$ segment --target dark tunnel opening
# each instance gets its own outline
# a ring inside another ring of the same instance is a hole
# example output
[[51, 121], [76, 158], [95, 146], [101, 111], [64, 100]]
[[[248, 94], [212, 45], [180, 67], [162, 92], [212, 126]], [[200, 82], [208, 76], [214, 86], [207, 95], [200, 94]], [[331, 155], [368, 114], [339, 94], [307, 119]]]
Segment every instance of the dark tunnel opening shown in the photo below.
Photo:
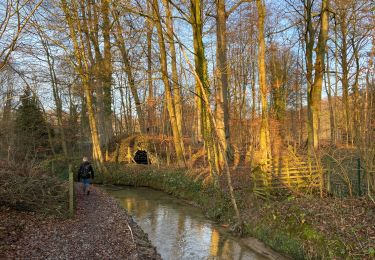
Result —
[[138, 164], [149, 164], [148, 156], [146, 151], [142, 150], [137, 150], [136, 154], [135, 152], [134, 161]]

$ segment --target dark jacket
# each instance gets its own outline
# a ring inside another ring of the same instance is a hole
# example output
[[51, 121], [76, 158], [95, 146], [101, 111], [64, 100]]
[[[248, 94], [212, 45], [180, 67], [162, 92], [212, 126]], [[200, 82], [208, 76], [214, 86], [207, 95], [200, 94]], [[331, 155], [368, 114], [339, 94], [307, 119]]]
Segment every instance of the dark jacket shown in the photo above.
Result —
[[82, 179], [90, 179], [88, 178], [94, 179], [94, 171], [90, 163], [89, 162], [86, 162], [82, 163], [78, 171], [78, 181], [80, 181]]

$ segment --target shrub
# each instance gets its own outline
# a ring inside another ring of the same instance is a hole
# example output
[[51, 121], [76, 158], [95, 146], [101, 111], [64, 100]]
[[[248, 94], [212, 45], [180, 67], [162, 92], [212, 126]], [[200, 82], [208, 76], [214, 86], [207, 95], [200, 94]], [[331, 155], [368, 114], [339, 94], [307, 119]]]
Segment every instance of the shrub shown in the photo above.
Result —
[[11, 166], [4, 164], [0, 164], [0, 204], [17, 210], [37, 212], [56, 215], [59, 216], [66, 216], [68, 207], [68, 187], [67, 183], [60, 180], [58, 178], [39, 169], [28, 167]]

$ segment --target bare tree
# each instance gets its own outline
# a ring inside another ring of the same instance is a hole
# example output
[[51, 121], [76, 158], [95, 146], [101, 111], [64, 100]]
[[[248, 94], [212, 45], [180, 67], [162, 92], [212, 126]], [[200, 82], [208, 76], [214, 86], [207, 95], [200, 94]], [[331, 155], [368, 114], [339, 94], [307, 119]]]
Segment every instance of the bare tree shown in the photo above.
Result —
[[44, 1], [42, 0], [35, 2], [31, 0], [23, 1], [18, 0], [14, 1], [5, 1], [0, 4], [0, 59], [0, 71], [2, 70], [8, 61], [12, 52], [15, 50], [17, 43], [22, 33], [33, 15], [42, 3]]

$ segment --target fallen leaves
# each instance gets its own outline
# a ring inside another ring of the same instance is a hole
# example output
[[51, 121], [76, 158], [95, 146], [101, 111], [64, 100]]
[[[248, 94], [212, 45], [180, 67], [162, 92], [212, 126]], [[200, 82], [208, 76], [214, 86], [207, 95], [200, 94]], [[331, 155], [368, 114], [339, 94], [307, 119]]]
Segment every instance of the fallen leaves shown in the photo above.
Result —
[[[0, 209], [0, 217], [1, 221], [0, 228], [0, 259], [9, 258], [67, 259], [161, 259], [143, 232], [117, 203], [116, 201], [94, 186], [89, 197], [83, 193], [79, 184], [76, 185], [77, 203], [76, 215], [71, 219], [63, 219], [48, 217], [41, 215], [15, 211], [10, 209]], [[128, 227], [132, 226], [132, 233]]]

